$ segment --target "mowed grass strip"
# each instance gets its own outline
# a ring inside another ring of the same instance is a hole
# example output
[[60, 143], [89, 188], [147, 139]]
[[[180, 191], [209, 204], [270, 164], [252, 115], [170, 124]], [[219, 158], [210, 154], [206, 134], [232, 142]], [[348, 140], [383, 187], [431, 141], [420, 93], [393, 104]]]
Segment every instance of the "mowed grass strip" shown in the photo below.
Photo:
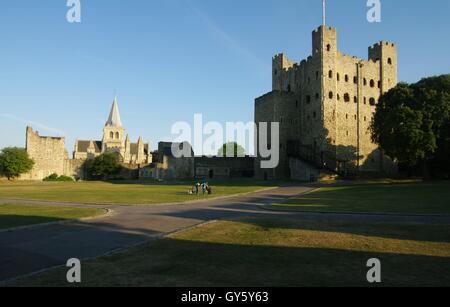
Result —
[[[379, 258], [382, 264], [382, 286], [450, 286], [450, 277], [447, 273], [450, 269], [450, 226], [440, 225], [397, 225], [300, 221], [284, 221], [268, 219], [245, 219], [236, 221], [220, 221], [182, 232], [118, 254], [83, 263], [82, 286], [184, 286], [188, 287], [235, 286], [263, 287], [268, 286], [372, 286], [367, 281], [367, 261], [372, 258]], [[10, 284], [16, 286], [71, 286], [66, 283], [66, 267]]]
[[106, 211], [101, 209], [88, 208], [84, 208], [49, 206], [23, 205], [10, 204], [0, 204], [0, 230], [32, 225], [54, 222], [65, 220], [77, 219], [98, 216], [106, 213]]
[[268, 187], [267, 185], [248, 182], [244, 182], [235, 184], [219, 183], [213, 185], [213, 195], [202, 195], [196, 196], [188, 195], [188, 190], [192, 187], [188, 184], [177, 184], [125, 183], [92, 182], [70, 183], [25, 182], [6, 183], [4, 182], [0, 184], [0, 198], [58, 201], [79, 203], [132, 204], [153, 204], [181, 202], [198, 200], [244, 193], [255, 191]]
[[450, 182], [436, 182], [434, 183], [389, 184], [350, 185], [335, 187], [325, 187], [306, 195], [288, 200], [284, 203], [270, 206], [267, 208], [281, 210], [315, 211], [358, 212], [381, 213], [420, 214], [450, 214]]

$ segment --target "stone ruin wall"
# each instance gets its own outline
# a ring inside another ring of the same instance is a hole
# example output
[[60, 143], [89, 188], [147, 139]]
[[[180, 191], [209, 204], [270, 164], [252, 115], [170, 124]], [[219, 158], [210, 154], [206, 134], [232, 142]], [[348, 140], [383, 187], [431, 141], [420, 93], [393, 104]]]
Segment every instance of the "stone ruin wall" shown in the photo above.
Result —
[[68, 153], [65, 147], [65, 138], [61, 137], [54, 137], [40, 136], [38, 132], [33, 131], [32, 127], [27, 127], [26, 136], [26, 150], [29, 156], [35, 163], [31, 172], [27, 174], [22, 175], [20, 179], [25, 180], [41, 180], [50, 175], [56, 173], [59, 175], [65, 175], [67, 170], [66, 167], [67, 167], [66, 163], [69, 158]]

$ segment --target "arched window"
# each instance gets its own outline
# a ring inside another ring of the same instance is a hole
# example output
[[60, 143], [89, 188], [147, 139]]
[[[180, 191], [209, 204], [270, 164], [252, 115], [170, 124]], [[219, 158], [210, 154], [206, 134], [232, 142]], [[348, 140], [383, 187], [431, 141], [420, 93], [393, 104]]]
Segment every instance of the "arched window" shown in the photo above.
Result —
[[372, 78], [372, 80], [370, 80], [370, 86], [371, 88], [375, 87], [375, 82]]
[[370, 98], [369, 102], [371, 106], [375, 106], [376, 105], [376, 101], [375, 98], [371, 97], [373, 98]]
[[119, 139], [120, 137], [120, 136], [119, 132], [116, 132], [116, 139]]
[[110, 132], [110, 139], [113, 139], [114, 137], [114, 133], [112, 132]]
[[363, 82], [364, 86], [368, 85], [367, 84], [367, 79], [365, 78], [364, 77]]
[[388, 58], [388, 64], [391, 65], [392, 65], [392, 59], [390, 58]]
[[356, 85], [358, 83], [356, 75], [353, 79], [353, 81]]
[[316, 93], [315, 97], [317, 101], [318, 99], [319, 101], [320, 96], [319, 93]]
[[311, 97], [312, 96], [308, 95], [306, 97], [306, 102], [308, 105], [311, 101]]
[[337, 99], [339, 102], [340, 98], [340, 95], [338, 93], [337, 95]]
[[347, 92], [344, 96], [344, 101], [346, 102], [350, 102], [350, 96]]
[[347, 75], [345, 75], [345, 82], [349, 82], [349, 76]]
[[341, 74], [337, 73], [337, 81], [340, 81], [340, 75]]
[[354, 103], [357, 103], [358, 101], [357, 96], [354, 96]]
[[333, 73], [331, 69], [329, 72], [329, 78], [331, 79], [333, 77]]
[[331, 90], [329, 93], [329, 99], [333, 99], [333, 93]]
[[331, 51], [331, 46], [329, 43], [327, 46], [327, 51]]

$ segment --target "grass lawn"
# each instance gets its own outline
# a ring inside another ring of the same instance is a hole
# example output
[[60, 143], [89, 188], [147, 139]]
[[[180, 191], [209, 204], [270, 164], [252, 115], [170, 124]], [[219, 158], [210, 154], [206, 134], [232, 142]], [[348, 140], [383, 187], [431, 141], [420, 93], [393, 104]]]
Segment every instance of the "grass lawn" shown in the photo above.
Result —
[[64, 220], [97, 216], [105, 213], [105, 210], [98, 209], [66, 207], [48, 206], [15, 205], [3, 204], [0, 207], [0, 230], [24, 226], [46, 223]]
[[400, 213], [423, 214], [450, 214], [450, 182], [438, 182], [434, 183], [387, 184], [350, 185], [335, 187], [325, 187], [313, 192], [300, 197], [289, 200], [284, 203], [267, 207], [271, 209], [286, 210], [313, 211], [361, 212], [380, 213]]
[[[257, 219], [245, 219], [237, 221], [224, 221], [213, 223], [172, 235], [168, 238], [156, 240], [143, 246], [134, 248], [122, 253], [82, 263], [82, 286], [251, 286], [255, 287], [274, 286], [369, 286], [366, 279], [368, 259], [379, 258], [382, 265], [382, 286], [450, 286], [450, 225], [389, 225], [383, 224], [292, 221]], [[15, 282], [15, 286], [69, 286], [65, 281], [66, 268], [59, 268], [31, 278]]]
[[71, 183], [26, 182], [16, 182], [12, 183], [4, 182], [0, 183], [0, 198], [23, 199], [57, 201], [89, 203], [134, 204], [151, 204], [180, 202], [244, 193], [254, 191], [269, 187], [263, 183], [259, 184], [246, 181], [234, 183], [221, 183], [213, 184], [213, 195], [209, 196], [193, 196], [187, 195], [187, 191], [191, 188], [188, 183], [184, 184], [124, 183], [93, 182]]

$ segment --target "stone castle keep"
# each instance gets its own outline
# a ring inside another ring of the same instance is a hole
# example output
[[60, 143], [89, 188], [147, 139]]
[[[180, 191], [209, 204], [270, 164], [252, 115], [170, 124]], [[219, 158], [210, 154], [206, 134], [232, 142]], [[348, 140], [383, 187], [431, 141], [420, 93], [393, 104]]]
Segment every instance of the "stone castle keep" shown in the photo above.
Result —
[[276, 169], [270, 170], [259, 169], [259, 158], [255, 165], [257, 176], [267, 178], [287, 178], [306, 179], [305, 173], [316, 175], [318, 169], [325, 169], [343, 174], [360, 173], [391, 173], [396, 172], [395, 164], [378, 149], [377, 145], [372, 142], [369, 129], [376, 106], [381, 94], [397, 85], [397, 50], [393, 43], [382, 41], [368, 48], [368, 60], [346, 55], [339, 51], [337, 43], [337, 33], [334, 27], [321, 26], [312, 33], [312, 55], [299, 63], [292, 62], [283, 54], [276, 55], [272, 61], [272, 91], [265, 95], [256, 99], [255, 106], [255, 122], [280, 122], [280, 164]]
[[[397, 50], [393, 43], [382, 41], [369, 47], [367, 60], [343, 54], [338, 50], [336, 29], [324, 25], [312, 32], [312, 55], [298, 63], [292, 62], [283, 54], [276, 55], [272, 60], [272, 91], [255, 100], [255, 123], [280, 122], [280, 163], [276, 169], [261, 169], [260, 156], [230, 159], [198, 157], [175, 159], [170, 150], [172, 143], [160, 143], [157, 151], [151, 153], [149, 145], [140, 138], [136, 144], [131, 142], [122, 124], [116, 98], [113, 103], [109, 117], [103, 129], [102, 141], [76, 141], [72, 159], [66, 151], [64, 138], [44, 137], [27, 127], [26, 144], [27, 152], [35, 162], [32, 172], [23, 176], [22, 179], [40, 180], [53, 173], [86, 179], [83, 163], [106, 152], [118, 152], [125, 167], [133, 172], [132, 178], [174, 179], [199, 177], [204, 178], [227, 178], [250, 177], [269, 179], [293, 179], [308, 180], [319, 177], [323, 171], [342, 175], [365, 174], [392, 174], [397, 172], [397, 166], [371, 141], [370, 125], [380, 96], [397, 85]], [[179, 146], [191, 146], [186, 143]], [[273, 145], [269, 139], [269, 147]]]

